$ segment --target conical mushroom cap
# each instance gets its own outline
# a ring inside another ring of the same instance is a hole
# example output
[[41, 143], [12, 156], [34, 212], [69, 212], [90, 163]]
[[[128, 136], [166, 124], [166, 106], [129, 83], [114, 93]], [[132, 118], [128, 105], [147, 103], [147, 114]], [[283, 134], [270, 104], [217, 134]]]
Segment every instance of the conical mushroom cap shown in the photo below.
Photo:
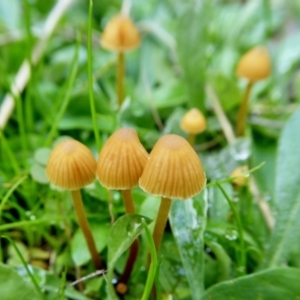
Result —
[[130, 189], [138, 185], [138, 180], [142, 173], [145, 164], [148, 158], [148, 154], [140, 142], [137, 134], [132, 128], [123, 128], [116, 131], [107, 141], [100, 152], [97, 164], [97, 177], [101, 184], [109, 189], [115, 189], [119, 190]]
[[77, 190], [94, 181], [95, 177], [96, 166], [96, 162], [90, 150], [86, 146], [79, 142], [73, 139], [69, 139], [64, 141], [56, 146], [52, 152], [47, 163], [46, 174], [50, 182], [59, 187], [63, 189], [72, 190]]
[[201, 111], [196, 108], [193, 108], [187, 112], [184, 116], [180, 124], [181, 129], [188, 133], [194, 134], [198, 134], [202, 132], [206, 129], [206, 120], [204, 116], [201, 112]]
[[199, 157], [187, 141], [183, 138], [173, 134], [163, 136], [163, 137], [158, 140], [153, 149], [146, 164], [142, 175], [139, 181], [140, 187], [147, 192], [154, 195], [161, 196], [166, 198], [185, 199], [189, 198], [199, 193], [204, 187], [206, 183], [206, 178]]
[[267, 78], [271, 71], [271, 62], [269, 54], [266, 48], [262, 47], [263, 46], [259, 46], [251, 49], [241, 58], [239, 62], [237, 68], [237, 76], [246, 78], [251, 81], [256, 81]]
[[139, 46], [140, 42], [140, 37], [139, 33], [137, 29], [129, 17], [121, 14], [118, 14], [110, 20], [105, 29], [102, 35], [101, 41], [101, 45], [106, 49], [119, 52], [133, 49]]

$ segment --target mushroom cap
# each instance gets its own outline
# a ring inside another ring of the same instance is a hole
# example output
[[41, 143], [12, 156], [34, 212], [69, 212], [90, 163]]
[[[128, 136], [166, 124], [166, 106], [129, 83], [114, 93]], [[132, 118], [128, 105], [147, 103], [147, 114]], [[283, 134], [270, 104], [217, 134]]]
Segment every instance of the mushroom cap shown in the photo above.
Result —
[[91, 152], [86, 146], [79, 142], [73, 139], [69, 139], [64, 141], [57, 145], [51, 153], [47, 165], [46, 170], [46, 174], [50, 182], [59, 187], [63, 189], [72, 190], [77, 190], [94, 181], [95, 177], [96, 165], [96, 161]]
[[204, 187], [206, 183], [206, 177], [200, 160], [197, 154], [187, 141], [178, 135], [171, 134], [161, 137], [155, 145], [146, 164], [142, 175], [139, 181], [140, 187], [145, 191], [151, 194], [167, 198], [186, 199], [198, 194]]
[[237, 66], [237, 70], [236, 71], [238, 76], [246, 78], [251, 81], [256, 81], [264, 79], [268, 77], [271, 71], [271, 61], [270, 56], [266, 48], [261, 46], [258, 46], [251, 49], [246, 53], [242, 57], [239, 62]]
[[140, 42], [140, 36], [138, 30], [134, 24], [128, 16], [122, 14], [118, 14], [111, 19], [108, 23], [102, 35], [101, 41], [101, 45], [106, 49], [119, 52], [131, 50], [139, 46]]
[[248, 167], [246, 166], [240, 166], [236, 168], [231, 172], [230, 177], [231, 178], [238, 177], [232, 180], [233, 185], [234, 183], [237, 187], [241, 187], [246, 185], [247, 181], [247, 179], [244, 174], [245, 173], [248, 171]]
[[181, 129], [188, 133], [197, 134], [203, 132], [206, 128], [206, 120], [204, 116], [201, 111], [196, 108], [193, 108], [187, 112], [182, 119], [180, 125]]
[[109, 189], [115, 189], [119, 190], [130, 189], [138, 185], [138, 180], [142, 173], [145, 164], [148, 158], [148, 154], [140, 142], [137, 134], [132, 128], [121, 128], [112, 135], [110, 137], [104, 145], [99, 155], [96, 173], [98, 179], [102, 185]]

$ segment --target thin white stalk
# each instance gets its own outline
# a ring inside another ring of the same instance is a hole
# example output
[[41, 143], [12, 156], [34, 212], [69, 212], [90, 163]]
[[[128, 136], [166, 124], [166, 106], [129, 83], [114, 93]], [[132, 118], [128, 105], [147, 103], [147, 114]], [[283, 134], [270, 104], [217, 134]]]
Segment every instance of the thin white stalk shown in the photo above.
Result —
[[221, 106], [217, 96], [211, 85], [206, 85], [206, 92], [208, 96], [211, 101], [213, 109], [220, 123], [222, 129], [227, 140], [229, 144], [232, 144], [235, 140], [236, 139], [232, 127], [223, 110]]
[[[0, 130], [4, 129], [13, 111], [15, 104], [14, 97], [20, 94], [24, 89], [29, 80], [31, 75], [30, 64], [26, 58], [23, 62], [17, 73], [15, 78], [10, 87], [10, 93], [6, 94], [4, 99], [0, 108]], [[48, 40], [53, 32], [59, 20], [74, 1], [75, 0], [59, 0], [49, 14], [44, 26], [40, 40], [38, 41], [33, 50], [31, 56], [32, 65], [36, 65], [39, 61], [45, 51]]]

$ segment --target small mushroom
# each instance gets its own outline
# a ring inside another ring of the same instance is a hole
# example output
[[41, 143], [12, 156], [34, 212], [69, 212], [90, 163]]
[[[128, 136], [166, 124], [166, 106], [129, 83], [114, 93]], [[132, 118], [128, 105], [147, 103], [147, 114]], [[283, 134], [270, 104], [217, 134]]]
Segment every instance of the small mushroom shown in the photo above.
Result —
[[157, 251], [159, 250], [164, 230], [166, 225], [171, 204], [171, 199], [187, 199], [196, 195], [205, 187], [206, 181], [206, 177], [200, 160], [197, 154], [187, 141], [178, 135], [171, 134], [161, 137], [155, 145], [146, 164], [142, 175], [139, 181], [140, 187], [145, 191], [153, 195], [161, 196], [161, 202], [157, 217], [153, 234], [153, 237]]
[[118, 14], [110, 20], [105, 28], [101, 39], [101, 43], [102, 47], [108, 50], [117, 52], [118, 56], [117, 77], [117, 86], [118, 104], [120, 109], [124, 99], [123, 91], [124, 87], [123, 88], [124, 75], [125, 71], [124, 52], [135, 49], [139, 46], [140, 42], [140, 36], [138, 31], [135, 25], [127, 15], [122, 14]]
[[[121, 190], [124, 202], [126, 213], [135, 213], [134, 205], [131, 192], [132, 188], [138, 185], [138, 181], [143, 171], [144, 166], [148, 158], [148, 154], [140, 142], [137, 134], [132, 128], [121, 128], [112, 135], [110, 137], [104, 145], [99, 155], [96, 172], [99, 182], [108, 189]], [[116, 287], [118, 291], [125, 291], [124, 286], [129, 278], [138, 252], [138, 240], [135, 240], [131, 246], [129, 256], [124, 271], [119, 280], [117, 287]]]
[[240, 188], [246, 185], [247, 183], [247, 178], [245, 175], [246, 172], [248, 172], [248, 167], [246, 166], [239, 166], [232, 171], [230, 175], [230, 178], [232, 178], [232, 182], [236, 188]]
[[249, 50], [240, 60], [238, 64], [236, 72], [239, 77], [244, 78], [248, 80], [247, 86], [239, 110], [237, 120], [236, 131], [238, 136], [244, 136], [246, 119], [247, 115], [249, 98], [252, 87], [255, 82], [266, 78], [270, 75], [271, 69], [271, 61], [270, 56], [266, 48], [261, 46], [257, 46]]
[[181, 129], [188, 133], [188, 140], [192, 147], [194, 145], [195, 137], [198, 134], [202, 133], [206, 128], [206, 120], [204, 116], [200, 110], [196, 108], [192, 108], [185, 114], [181, 121], [180, 125]]
[[58, 187], [66, 190], [70, 190], [74, 207], [78, 220], [80, 226], [84, 235], [89, 250], [96, 269], [101, 269], [103, 268], [101, 260], [96, 248], [95, 242], [91, 232], [89, 224], [85, 214], [80, 189], [94, 181], [96, 168], [96, 162], [90, 150], [84, 145], [77, 141], [72, 139], [68, 139], [57, 145], [51, 153], [46, 168], [46, 174], [50, 182]]

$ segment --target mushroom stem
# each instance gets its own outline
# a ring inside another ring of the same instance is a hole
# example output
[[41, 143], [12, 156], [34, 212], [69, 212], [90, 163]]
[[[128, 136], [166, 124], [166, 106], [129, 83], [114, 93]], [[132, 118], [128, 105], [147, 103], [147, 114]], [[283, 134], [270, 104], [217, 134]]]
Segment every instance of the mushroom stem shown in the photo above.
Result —
[[[129, 255], [127, 259], [126, 265], [117, 285], [116, 289], [118, 290], [118, 286], [121, 284], [127, 284], [129, 278], [134, 266], [137, 256], [139, 247], [139, 243], [137, 239], [132, 243], [130, 250]], [[124, 202], [125, 208], [125, 210], [127, 214], [131, 214], [135, 213], [134, 204], [131, 191], [130, 189], [126, 190], [121, 190]], [[119, 289], [119, 293], [122, 294], [120, 291]], [[128, 291], [126, 289], [122, 289], [124, 290]]]
[[137, 239], [132, 243], [130, 250], [129, 255], [127, 259], [126, 265], [117, 285], [117, 288], [120, 283], [124, 284], [127, 284], [129, 278], [133, 269], [134, 264], [136, 260], [139, 248], [139, 243]]
[[254, 82], [252, 81], [248, 81], [247, 85], [238, 113], [236, 129], [236, 132], [237, 136], [244, 136], [246, 120], [247, 116], [248, 107], [248, 103], [251, 90]]
[[191, 146], [194, 146], [195, 141], [195, 137], [196, 135], [192, 133], [189, 133], [188, 138], [187, 139]]
[[171, 199], [163, 197], [162, 196], [161, 202], [156, 220], [156, 221], [153, 233], [153, 238], [157, 252], [159, 250], [164, 231], [167, 221], [169, 212], [171, 205]]
[[90, 227], [84, 211], [84, 208], [81, 195], [80, 190], [72, 190], [71, 193], [74, 207], [78, 220], [79, 226], [80, 226], [83, 233], [90, 253], [94, 264], [96, 269], [99, 270], [103, 268], [103, 266], [99, 255], [97, 251], [94, 239], [92, 235]]
[[123, 97], [124, 97], [123, 93], [124, 87], [124, 81], [125, 65], [124, 52], [120, 51], [119, 53], [118, 51], [118, 57], [117, 76], [117, 91], [119, 110], [123, 102]]
[[131, 214], [135, 213], [134, 203], [133, 201], [132, 194], [130, 189], [126, 189], [128, 190], [123, 190], [121, 191], [123, 198], [125, 209], [125, 210], [127, 214]]

